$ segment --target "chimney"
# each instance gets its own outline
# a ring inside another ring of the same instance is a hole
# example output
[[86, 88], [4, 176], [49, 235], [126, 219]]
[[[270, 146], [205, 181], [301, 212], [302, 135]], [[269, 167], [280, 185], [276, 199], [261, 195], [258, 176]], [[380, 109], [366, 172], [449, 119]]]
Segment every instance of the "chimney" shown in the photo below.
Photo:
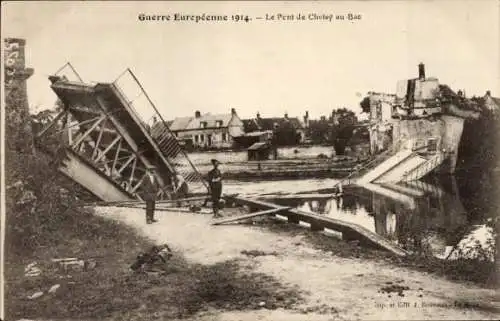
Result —
[[304, 117], [304, 123], [305, 127], [308, 127], [309, 121], [309, 115], [308, 111], [306, 111]]
[[491, 91], [489, 90], [486, 91], [486, 96], [490, 97], [491, 95]]
[[236, 115], [236, 111], [235, 108], [231, 108], [231, 113], [232, 115]]
[[425, 80], [425, 65], [422, 63], [421, 62], [418, 66], [419, 74], [419, 80]]
[[200, 111], [196, 111], [195, 114], [195, 118], [200, 118], [201, 116], [201, 115]]

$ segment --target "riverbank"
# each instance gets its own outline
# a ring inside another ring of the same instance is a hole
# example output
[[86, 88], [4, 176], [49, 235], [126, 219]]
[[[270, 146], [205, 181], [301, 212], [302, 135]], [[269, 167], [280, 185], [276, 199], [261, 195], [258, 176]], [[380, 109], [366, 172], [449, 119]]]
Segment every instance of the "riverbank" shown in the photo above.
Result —
[[[275, 284], [290, 289], [295, 289], [298, 296], [295, 302], [279, 307], [274, 304], [283, 299], [270, 298], [259, 303], [259, 309], [211, 309], [194, 315], [188, 320], [289, 320], [372, 319], [418, 319], [468, 318], [493, 319], [498, 316], [499, 301], [494, 290], [466, 282], [459, 283], [450, 281], [441, 276], [418, 271], [401, 266], [396, 266], [389, 260], [361, 257], [359, 250], [352, 252], [354, 256], [341, 256], [332, 249], [336, 246], [346, 253], [351, 252], [344, 241], [331, 242], [333, 247], [320, 249], [302, 232], [270, 230], [266, 227], [255, 225], [210, 226], [211, 215], [169, 212], [159, 212], [160, 223], [146, 226], [141, 209], [107, 208], [97, 209], [102, 216], [127, 224], [156, 243], [166, 242], [179, 252], [183, 253], [190, 264], [215, 265], [230, 261], [236, 262], [240, 273], [258, 273], [274, 279]], [[411, 305], [402, 307], [400, 302], [406, 302]]]
[[[441, 319], [445, 318], [494, 319], [500, 311], [497, 293], [480, 282], [453, 282], [434, 272], [410, 264], [396, 259], [384, 252], [368, 249], [287, 224], [273, 224], [263, 219], [258, 225], [237, 225], [211, 226], [211, 215], [171, 211], [157, 211], [158, 224], [145, 225], [143, 209], [104, 207], [95, 209], [97, 216], [87, 209], [75, 212], [59, 213], [55, 228], [58, 232], [29, 256], [11, 254], [7, 259], [7, 289], [6, 304], [8, 320], [90, 319], [109, 320], [257, 320], [335, 320], [370, 319]], [[129, 269], [137, 254], [146, 250], [154, 244], [165, 244], [173, 248], [174, 254], [164, 274], [134, 274]], [[60, 270], [51, 259], [74, 257], [87, 261], [93, 260], [97, 263], [91, 268]], [[40, 268], [40, 276], [27, 276], [25, 267], [31, 265]], [[226, 216], [239, 209], [224, 209]], [[413, 306], [401, 308], [401, 302], [409, 302]], [[48, 291], [56, 285], [60, 286], [52, 294]], [[41, 291], [41, 297], [28, 298]], [[427, 261], [419, 261], [425, 266]]]
[[195, 152], [188, 153], [189, 158], [200, 173], [205, 174], [212, 168], [211, 159], [216, 159], [221, 163], [220, 168], [224, 175], [225, 179], [237, 180], [268, 179], [324, 178], [342, 178], [349, 174], [359, 162], [366, 160], [367, 156], [360, 157], [346, 156], [335, 156], [332, 146], [320, 146], [312, 145], [307, 146], [280, 147], [278, 150], [278, 159], [274, 160], [254, 161], [248, 161], [247, 151], [217, 151]]
[[[274, 179], [314, 178], [342, 178], [346, 176], [351, 172], [360, 161], [352, 159], [294, 159], [270, 160], [259, 162], [253, 161], [221, 163], [220, 167], [225, 179], [238, 180], [244, 180], [266, 178], [267, 180]], [[207, 164], [200, 164], [196, 166], [200, 173], [206, 173], [211, 169], [211, 165]]]

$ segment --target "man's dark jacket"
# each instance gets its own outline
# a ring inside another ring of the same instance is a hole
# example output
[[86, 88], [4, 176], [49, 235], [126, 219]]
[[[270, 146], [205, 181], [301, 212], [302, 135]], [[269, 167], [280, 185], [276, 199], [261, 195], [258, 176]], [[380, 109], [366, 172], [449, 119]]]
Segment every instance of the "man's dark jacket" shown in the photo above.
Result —
[[147, 175], [145, 178], [143, 184], [142, 182], [142, 187], [144, 194], [143, 198], [145, 201], [149, 201], [156, 200], [156, 196], [160, 188], [156, 178], [154, 176], [153, 178], [153, 182], [151, 182], [151, 178]]

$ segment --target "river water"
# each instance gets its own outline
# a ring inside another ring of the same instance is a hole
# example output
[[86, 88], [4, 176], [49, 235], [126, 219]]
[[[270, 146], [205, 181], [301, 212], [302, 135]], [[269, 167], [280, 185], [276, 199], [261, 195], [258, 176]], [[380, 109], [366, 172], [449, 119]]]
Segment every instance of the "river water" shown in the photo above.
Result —
[[[476, 189], [474, 194], [470, 192], [471, 181], [457, 179], [453, 177], [380, 186], [375, 190], [358, 186], [345, 187], [343, 196], [339, 198], [280, 199], [278, 196], [270, 201], [281, 205], [292, 206], [303, 210], [358, 224], [380, 235], [409, 252], [427, 256], [433, 256], [443, 259], [473, 258], [492, 261], [495, 254], [495, 247], [491, 224], [494, 216], [488, 203], [492, 201], [484, 190]], [[229, 181], [225, 184], [225, 193], [238, 193], [250, 196], [269, 194], [292, 194], [301, 192], [318, 190], [322, 193], [333, 192], [328, 189], [334, 186], [337, 181], [333, 179], [308, 179], [302, 180], [268, 181], [248, 183]]]

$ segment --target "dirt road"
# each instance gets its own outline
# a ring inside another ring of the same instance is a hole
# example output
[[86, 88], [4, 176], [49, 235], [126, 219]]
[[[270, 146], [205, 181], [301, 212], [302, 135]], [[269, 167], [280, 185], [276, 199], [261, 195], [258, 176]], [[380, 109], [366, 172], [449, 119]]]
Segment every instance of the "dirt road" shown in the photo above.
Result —
[[[214, 310], [198, 314], [193, 320], [317, 320], [360, 319], [364, 320], [399, 319], [498, 319], [499, 297], [495, 291], [468, 284], [455, 283], [432, 275], [373, 261], [339, 258], [330, 253], [315, 249], [302, 235], [293, 236], [269, 231], [265, 227], [241, 225], [210, 226], [211, 215], [164, 212], [158, 212], [159, 222], [150, 226], [145, 224], [143, 210], [105, 207], [96, 209], [99, 215], [123, 222], [138, 229], [140, 233], [159, 243], [167, 243], [185, 256], [187, 260], [194, 263], [211, 264], [239, 258], [240, 268], [266, 274], [277, 279], [283, 284], [298, 287], [306, 301], [291, 309], [266, 310], [264, 302], [261, 310], [236, 311]], [[259, 255], [249, 255], [244, 252], [253, 251]]]

